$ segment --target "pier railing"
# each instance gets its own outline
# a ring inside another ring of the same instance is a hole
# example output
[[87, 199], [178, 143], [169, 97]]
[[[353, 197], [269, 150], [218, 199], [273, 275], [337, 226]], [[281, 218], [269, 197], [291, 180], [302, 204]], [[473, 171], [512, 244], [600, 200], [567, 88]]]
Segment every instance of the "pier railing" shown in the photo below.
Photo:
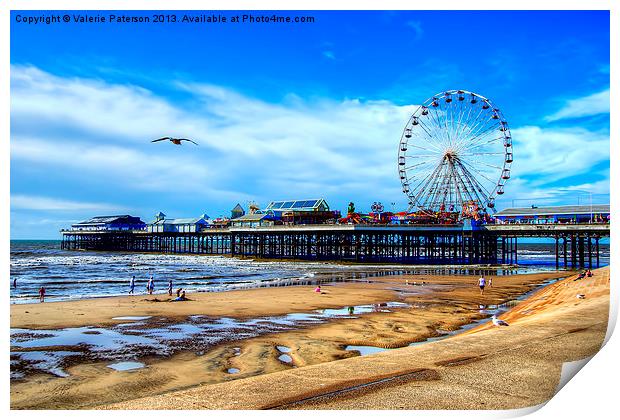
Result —
[[461, 225], [308, 225], [245, 227], [233, 227], [225, 229], [211, 229], [195, 232], [103, 231], [63, 231], [62, 249], [73, 250], [113, 251], [225, 255], [256, 258], [373, 263], [430, 264], [513, 264], [518, 262], [518, 239], [526, 237], [550, 238], [555, 240], [555, 258], [557, 266], [591, 267], [600, 263], [599, 240], [609, 236], [609, 224], [566, 224], [544, 225], [527, 224], [521, 225], [505, 225], [485, 225], [468, 229]]

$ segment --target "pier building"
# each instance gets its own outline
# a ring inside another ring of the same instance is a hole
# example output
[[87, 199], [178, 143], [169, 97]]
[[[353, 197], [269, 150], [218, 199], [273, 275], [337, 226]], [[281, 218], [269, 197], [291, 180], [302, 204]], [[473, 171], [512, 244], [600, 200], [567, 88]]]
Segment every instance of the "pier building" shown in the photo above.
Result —
[[610, 204], [596, 204], [593, 205], [552, 206], [539, 207], [535, 206], [519, 208], [507, 208], [494, 215], [497, 224], [509, 224], [513, 223], [520, 224], [526, 223], [531, 224], [566, 223], [608, 223], [610, 218]]
[[117, 215], [113, 216], [97, 216], [87, 220], [71, 225], [71, 231], [99, 231], [140, 230], [145, 228], [146, 224], [138, 217], [127, 215]]
[[202, 231], [204, 229], [208, 229], [210, 225], [208, 221], [209, 216], [205, 214], [197, 218], [175, 218], [177, 219], [166, 218], [166, 214], [160, 212], [155, 216], [155, 220], [147, 225], [146, 230], [151, 233], [175, 232], [180, 233], [194, 233]]

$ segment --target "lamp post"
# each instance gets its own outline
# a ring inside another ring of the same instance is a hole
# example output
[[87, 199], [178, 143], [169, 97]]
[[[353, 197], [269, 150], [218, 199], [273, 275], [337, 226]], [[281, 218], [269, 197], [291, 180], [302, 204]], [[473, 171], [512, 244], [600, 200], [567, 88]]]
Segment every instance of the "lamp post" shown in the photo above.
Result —
[[[592, 192], [590, 191], [578, 190], [576, 191], [581, 192], [589, 195], [590, 209], [590, 218], [589, 222], [591, 225], [593, 218], [593, 205]], [[577, 196], [578, 200], [578, 205], [580, 205], [580, 197], [579, 195]]]

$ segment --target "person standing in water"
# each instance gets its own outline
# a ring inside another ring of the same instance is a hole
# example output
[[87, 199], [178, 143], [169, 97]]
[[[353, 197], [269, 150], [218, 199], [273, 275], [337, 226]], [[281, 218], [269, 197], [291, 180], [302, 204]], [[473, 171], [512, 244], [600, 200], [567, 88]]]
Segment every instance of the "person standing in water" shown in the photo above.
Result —
[[43, 303], [45, 298], [45, 293], [46, 291], [44, 286], [41, 286], [39, 290], [39, 298], [41, 303]]
[[130, 281], [130, 285], [129, 294], [132, 295], [134, 294], [135, 282], [135, 276], [132, 276], [132, 279]]
[[17, 280], [16, 276], [13, 280], [13, 288], [16, 289], [17, 287]]
[[170, 279], [168, 283], [168, 290], [169, 296], [172, 296], [173, 283], [171, 279]]
[[486, 286], [486, 280], [483, 275], [478, 279], [478, 285], [480, 289], [480, 294], [483, 295], [485, 286]]

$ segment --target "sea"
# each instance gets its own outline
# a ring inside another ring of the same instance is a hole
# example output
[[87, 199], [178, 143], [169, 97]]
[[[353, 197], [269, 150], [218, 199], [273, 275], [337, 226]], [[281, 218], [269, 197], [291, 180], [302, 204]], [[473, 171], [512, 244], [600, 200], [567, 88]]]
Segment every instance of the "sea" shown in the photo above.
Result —
[[[477, 275], [482, 272], [496, 275], [555, 270], [554, 245], [545, 243], [531, 244], [519, 244], [518, 266], [504, 267], [498, 270], [481, 267], [388, 265], [358, 265], [315, 262], [259, 261], [219, 256], [128, 253], [123, 252], [77, 251], [61, 250], [59, 240], [12, 240], [10, 250], [10, 300], [12, 304], [31, 303], [38, 300], [38, 290], [43, 285], [46, 290], [46, 301], [57, 301], [123, 295], [128, 294], [130, 277], [136, 276], [135, 294], [146, 294], [146, 284], [149, 277], [153, 276], [155, 284], [155, 293], [167, 293], [168, 281], [172, 279], [173, 289], [182, 288], [188, 293], [197, 292], [216, 292], [229, 290], [290, 285], [310, 285], [343, 281], [358, 281], [379, 276], [405, 274], [468, 274]], [[609, 265], [609, 244], [603, 244], [600, 248], [600, 266]], [[18, 287], [12, 287], [15, 279]]]

